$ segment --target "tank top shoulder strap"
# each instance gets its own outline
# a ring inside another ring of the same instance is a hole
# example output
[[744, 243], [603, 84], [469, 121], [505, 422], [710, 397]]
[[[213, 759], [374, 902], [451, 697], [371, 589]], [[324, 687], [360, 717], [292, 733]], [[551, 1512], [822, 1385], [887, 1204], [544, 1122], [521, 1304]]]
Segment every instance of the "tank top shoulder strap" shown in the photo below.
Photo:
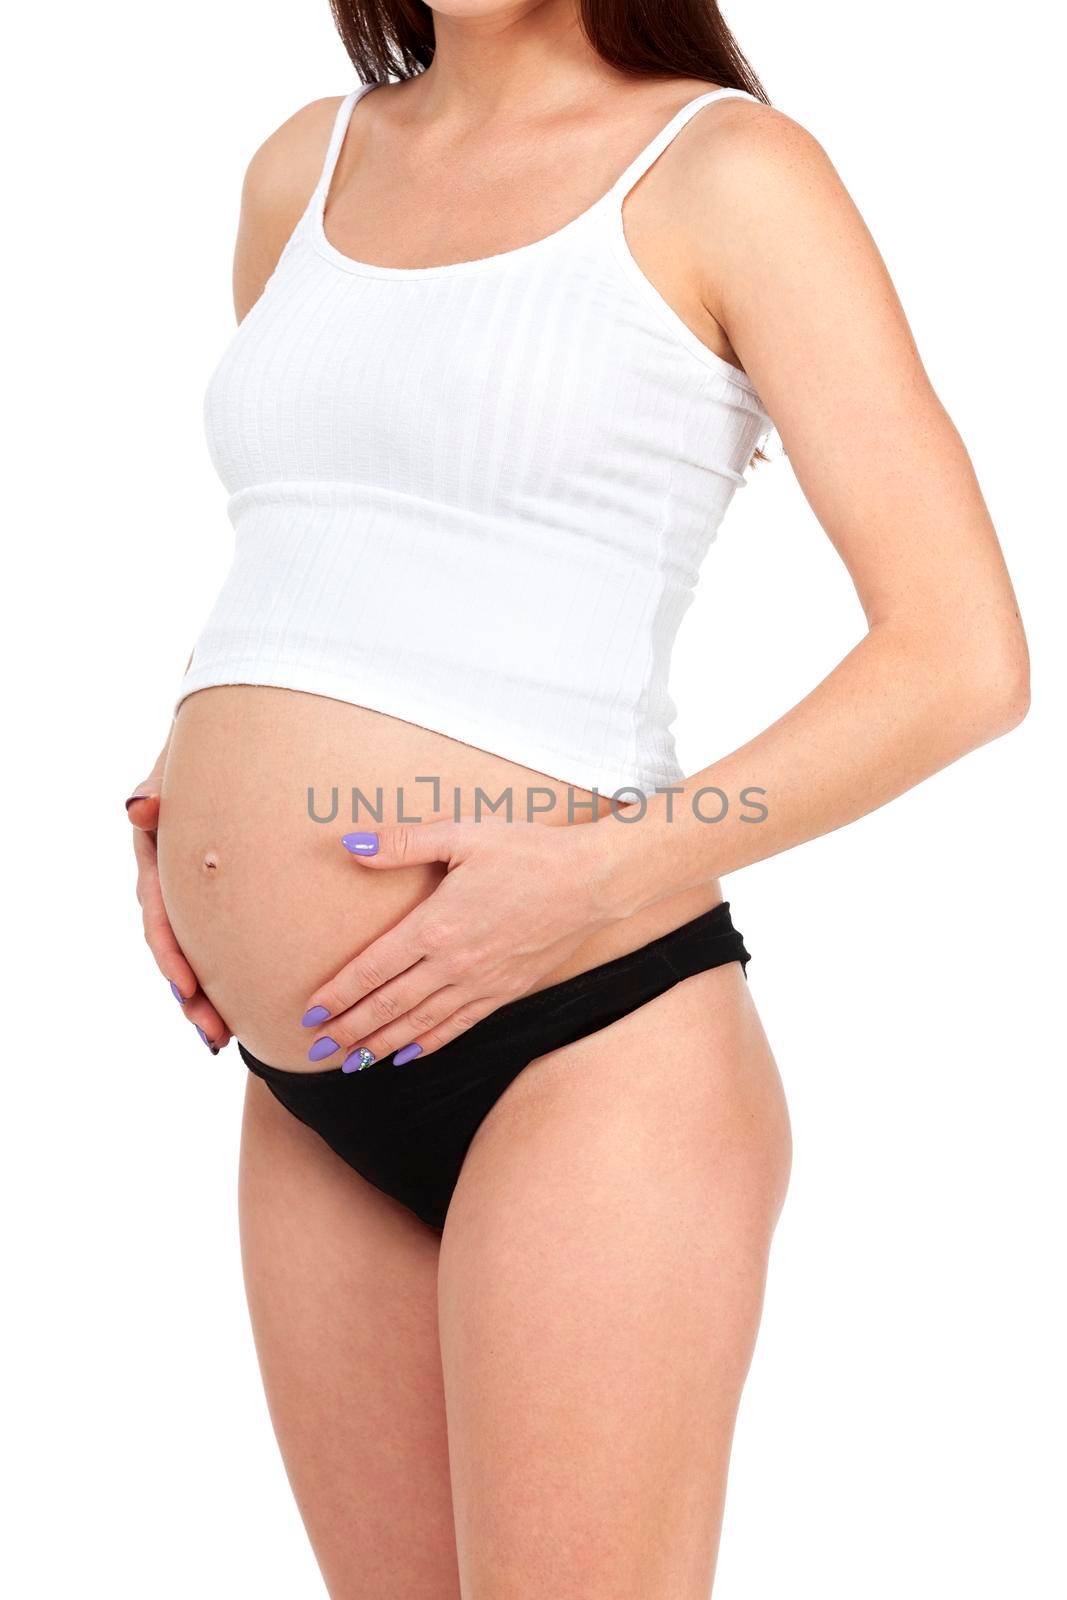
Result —
[[365, 94], [377, 86], [372, 83], [361, 83], [345, 96], [338, 107], [315, 193], [315, 197], [325, 200], [354, 107]]
[[730, 87], [723, 87], [703, 93], [684, 105], [634, 159], [620, 176], [610, 193], [620, 203], [637, 182], [652, 165], [697, 112], [707, 105], [726, 98], [743, 98], [755, 101], [756, 97], [744, 90]]

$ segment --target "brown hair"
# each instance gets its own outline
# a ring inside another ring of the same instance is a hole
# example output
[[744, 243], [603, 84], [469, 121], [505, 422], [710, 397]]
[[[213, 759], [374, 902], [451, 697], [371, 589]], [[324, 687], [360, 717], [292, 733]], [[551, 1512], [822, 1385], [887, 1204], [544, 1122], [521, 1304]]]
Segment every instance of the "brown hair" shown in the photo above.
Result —
[[[582, 26], [593, 48], [610, 66], [638, 76], [689, 77], [747, 91], [765, 103], [768, 97], [723, 19], [715, 0], [577, 0]], [[409, 79], [430, 65], [434, 54], [434, 25], [432, 9], [421, 0], [330, 0], [339, 34], [362, 81], [381, 84], [392, 76]]]

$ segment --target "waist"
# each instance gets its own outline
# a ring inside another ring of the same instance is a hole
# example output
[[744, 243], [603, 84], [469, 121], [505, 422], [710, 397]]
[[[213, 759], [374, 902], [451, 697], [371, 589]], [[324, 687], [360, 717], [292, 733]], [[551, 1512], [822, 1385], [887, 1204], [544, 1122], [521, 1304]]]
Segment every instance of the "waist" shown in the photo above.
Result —
[[693, 565], [681, 555], [687, 543], [612, 509], [588, 522], [575, 510], [573, 524], [553, 526], [549, 509], [527, 507], [507, 519], [409, 496], [343, 485], [281, 484], [239, 492], [230, 503], [237, 537], [232, 567], [203, 629], [181, 694], [237, 682], [287, 688], [347, 701], [434, 729], [555, 777], [608, 792], [631, 785], [647, 789], [679, 781], [671, 728], [675, 710], [668, 688], [670, 659], [679, 622], [692, 597]]
[[[303, 693], [230, 686], [192, 695], [183, 703], [173, 731], [163, 788], [158, 854], [164, 895], [176, 935], [211, 998], [231, 1028], [256, 1055], [291, 1069], [306, 1066], [306, 1037], [298, 1022], [309, 994], [434, 889], [442, 869], [422, 866], [383, 873], [362, 873], [340, 844], [340, 835], [355, 828], [469, 810], [478, 788], [494, 802], [510, 792], [514, 817], [552, 825], [579, 825], [607, 809], [586, 792], [440, 735], [353, 705]], [[720, 901], [719, 884], [711, 883], [670, 899], [587, 940], [545, 984], [553, 983], [639, 947]]]

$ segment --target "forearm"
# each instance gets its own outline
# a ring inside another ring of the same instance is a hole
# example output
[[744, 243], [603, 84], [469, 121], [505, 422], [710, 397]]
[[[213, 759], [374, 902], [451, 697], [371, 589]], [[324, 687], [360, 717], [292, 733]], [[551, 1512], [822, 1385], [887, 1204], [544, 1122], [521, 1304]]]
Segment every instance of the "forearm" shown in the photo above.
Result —
[[642, 816], [626, 823], [608, 815], [597, 830], [607, 900], [624, 916], [664, 896], [693, 887], [837, 829], [874, 810], [973, 749], [1013, 727], [1026, 711], [1027, 679], [1023, 634], [1011, 630], [996, 646], [980, 652], [940, 644], [935, 651], [905, 625], [888, 623], [875, 627], [807, 697], [751, 742], [685, 781], [677, 792], [652, 796]]

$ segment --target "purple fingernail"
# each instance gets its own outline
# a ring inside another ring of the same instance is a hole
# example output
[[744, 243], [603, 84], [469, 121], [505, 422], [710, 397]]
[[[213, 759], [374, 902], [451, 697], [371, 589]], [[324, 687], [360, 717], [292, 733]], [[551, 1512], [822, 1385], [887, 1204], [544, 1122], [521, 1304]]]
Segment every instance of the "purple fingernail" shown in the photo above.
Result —
[[126, 810], [134, 801], [154, 797], [148, 792], [135, 793], [128, 798], [124, 802]]
[[379, 835], [374, 832], [354, 832], [342, 836], [341, 843], [350, 853], [362, 856], [371, 856], [377, 854], [379, 847]]
[[372, 1052], [363, 1047], [358, 1047], [342, 1064], [342, 1071], [346, 1073], [352, 1073], [373, 1064], [376, 1058]]
[[323, 1037], [312, 1046], [308, 1053], [308, 1060], [315, 1062], [321, 1060], [337, 1052], [340, 1047], [335, 1041], [328, 1037]]
[[395, 1053], [394, 1058], [394, 1064], [399, 1065], [404, 1065], [418, 1057], [422, 1052], [422, 1046], [416, 1043], [412, 1043]]
[[200, 1025], [195, 1025], [197, 1033], [205, 1045], [211, 1049], [214, 1049], [208, 1036], [204, 1030]]
[[180, 1005], [184, 1006], [186, 1001], [177, 985], [172, 981], [170, 981], [170, 989], [174, 997]]
[[331, 1014], [328, 1009], [320, 1005], [315, 1005], [306, 1012], [301, 1019], [301, 1025], [306, 1028], [317, 1026], [329, 1018]]

